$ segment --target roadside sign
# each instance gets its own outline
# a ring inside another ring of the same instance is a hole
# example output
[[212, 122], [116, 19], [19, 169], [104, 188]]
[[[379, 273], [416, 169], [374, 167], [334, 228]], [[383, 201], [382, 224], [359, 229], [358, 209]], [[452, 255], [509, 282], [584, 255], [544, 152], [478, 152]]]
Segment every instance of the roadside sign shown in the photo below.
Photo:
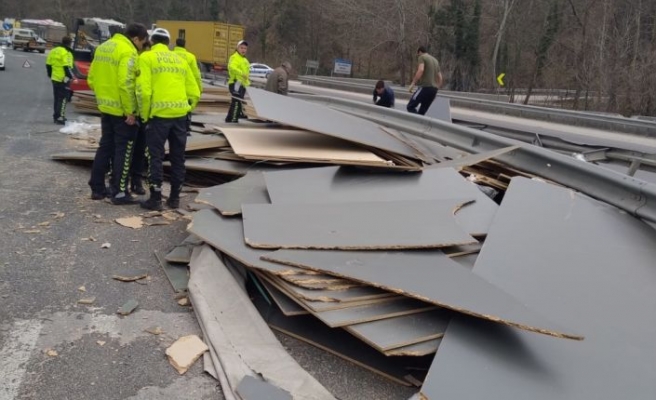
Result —
[[501, 74], [497, 76], [497, 82], [498, 82], [500, 86], [504, 86], [504, 83], [503, 78], [504, 78], [506, 74], [505, 73], [501, 73]]
[[307, 60], [306, 63], [306, 68], [314, 69], [318, 69], [319, 67], [319, 61], [313, 60]]
[[352, 63], [350, 60], [339, 59], [335, 59], [334, 62], [334, 73], [338, 74], [351, 75]]
[[23, 68], [30, 68], [32, 67], [28, 60], [25, 60], [24, 65], [23, 63]]

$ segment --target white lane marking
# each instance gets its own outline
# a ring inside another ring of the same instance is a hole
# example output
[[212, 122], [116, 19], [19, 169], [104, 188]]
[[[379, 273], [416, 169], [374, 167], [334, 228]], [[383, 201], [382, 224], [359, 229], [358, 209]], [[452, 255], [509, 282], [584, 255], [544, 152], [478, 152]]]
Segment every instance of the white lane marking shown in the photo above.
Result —
[[42, 322], [37, 320], [16, 320], [11, 327], [4, 339], [4, 344], [0, 350], [0, 400], [14, 400], [18, 393], [23, 379], [26, 372], [26, 365], [36, 345], [42, 326]]

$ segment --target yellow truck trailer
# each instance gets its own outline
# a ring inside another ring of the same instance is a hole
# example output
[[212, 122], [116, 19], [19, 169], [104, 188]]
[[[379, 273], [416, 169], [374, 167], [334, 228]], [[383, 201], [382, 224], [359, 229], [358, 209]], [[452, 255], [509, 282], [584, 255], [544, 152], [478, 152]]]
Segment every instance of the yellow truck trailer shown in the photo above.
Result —
[[239, 25], [235, 25], [211, 21], [187, 21], [157, 20], [156, 27], [167, 29], [171, 35], [171, 41], [173, 45], [176, 39], [181, 38], [186, 39], [186, 49], [195, 55], [200, 63], [204, 65], [206, 69], [222, 70], [225, 69], [229, 58], [236, 48], [237, 43], [244, 38], [244, 27]]

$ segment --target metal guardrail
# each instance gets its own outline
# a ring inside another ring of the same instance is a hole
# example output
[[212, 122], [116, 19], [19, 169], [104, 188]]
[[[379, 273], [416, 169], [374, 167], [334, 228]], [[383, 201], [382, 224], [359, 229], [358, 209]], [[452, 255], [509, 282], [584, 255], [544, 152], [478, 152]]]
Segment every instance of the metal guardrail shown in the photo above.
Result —
[[371, 105], [355, 101], [324, 96], [302, 95], [294, 95], [295, 97], [322, 104], [346, 113], [370, 120], [413, 136], [419, 137], [471, 153], [478, 153], [515, 145], [520, 148], [497, 158], [510, 166], [529, 173], [561, 184], [617, 207], [631, 214], [648, 221], [656, 222], [656, 186], [634, 178], [604, 169], [598, 166], [539, 147], [474, 129], [460, 126], [418, 115]]
[[[355, 80], [347, 81], [342, 78], [336, 78], [312, 76], [301, 76], [297, 79], [306, 85], [323, 87], [360, 93], [372, 94], [373, 89], [376, 81], [372, 83], [360, 80]], [[506, 95], [500, 95], [483, 93], [457, 92], [440, 90], [440, 95], [444, 97], [471, 98], [486, 100], [490, 101], [495, 100], [495, 101], [508, 102], [510, 98]], [[395, 97], [403, 99], [410, 99], [412, 95], [408, 92], [406, 88], [399, 86], [392, 86], [395, 91]]]
[[[645, 136], [656, 136], [656, 121], [642, 119], [630, 118], [575, 111], [509, 103], [501, 101], [495, 101], [488, 98], [475, 98], [472, 93], [450, 92], [440, 91], [441, 96], [449, 98], [453, 106], [530, 119], [541, 120], [556, 123], [592, 128], [601, 130], [622, 132]], [[300, 77], [301, 81], [308, 84], [353, 92], [363, 92], [366, 86], [367, 93], [371, 93], [372, 89], [368, 86], [340, 81], [331, 81], [330, 78]], [[397, 93], [398, 98], [403, 98], [406, 93]]]

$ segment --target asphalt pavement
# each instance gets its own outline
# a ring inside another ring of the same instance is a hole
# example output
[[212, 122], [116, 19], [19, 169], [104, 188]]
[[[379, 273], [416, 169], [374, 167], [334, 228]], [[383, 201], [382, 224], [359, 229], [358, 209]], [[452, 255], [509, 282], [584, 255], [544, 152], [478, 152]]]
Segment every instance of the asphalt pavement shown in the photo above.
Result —
[[[31, 399], [92, 399], [96, 400], [113, 399], [222, 399], [220, 386], [202, 370], [202, 362], [197, 362], [185, 375], [179, 375], [166, 360], [164, 350], [180, 336], [200, 333], [193, 311], [178, 304], [172, 289], [153, 255], [153, 251], [166, 251], [184, 240], [187, 221], [182, 219], [165, 226], [148, 226], [135, 230], [115, 224], [114, 219], [142, 213], [138, 206], [114, 206], [104, 201], [91, 201], [88, 183], [90, 168], [52, 161], [50, 155], [74, 149], [76, 145], [52, 123], [52, 89], [45, 72], [44, 55], [6, 50], [7, 67], [0, 75], [0, 400]], [[363, 369], [296, 340], [279, 335], [284, 346], [299, 363], [340, 399], [407, 399], [414, 391], [394, 384]], [[111, 278], [113, 274], [129, 268], [146, 269], [150, 277], [142, 283], [122, 283]], [[140, 304], [133, 314], [123, 317], [116, 314], [118, 308], [132, 298]], [[93, 305], [81, 305], [78, 300], [95, 296]], [[145, 331], [158, 326], [165, 332], [157, 336]], [[80, 117], [69, 109], [69, 121]], [[110, 243], [112, 247], [102, 248], [103, 243]]]

